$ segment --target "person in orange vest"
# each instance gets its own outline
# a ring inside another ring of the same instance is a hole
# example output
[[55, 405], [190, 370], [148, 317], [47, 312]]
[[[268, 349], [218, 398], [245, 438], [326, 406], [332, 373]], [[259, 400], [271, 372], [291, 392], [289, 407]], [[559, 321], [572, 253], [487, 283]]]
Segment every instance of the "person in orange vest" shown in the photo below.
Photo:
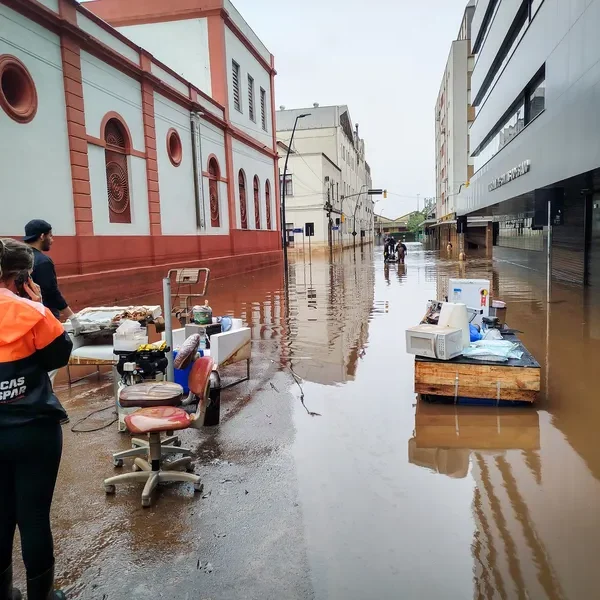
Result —
[[47, 307], [42, 304], [41, 290], [31, 278], [34, 262], [33, 250], [25, 244], [11, 239], [0, 239], [0, 471], [2, 479], [0, 495], [0, 600], [20, 600], [22, 596], [12, 585], [12, 557], [14, 534], [18, 524], [27, 578], [28, 600], [61, 600], [66, 598], [63, 592], [54, 591], [54, 556], [50, 517], [50, 510], [62, 452], [62, 434], [60, 422], [67, 414], [54, 394], [48, 373], [67, 364], [73, 345], [61, 324]]

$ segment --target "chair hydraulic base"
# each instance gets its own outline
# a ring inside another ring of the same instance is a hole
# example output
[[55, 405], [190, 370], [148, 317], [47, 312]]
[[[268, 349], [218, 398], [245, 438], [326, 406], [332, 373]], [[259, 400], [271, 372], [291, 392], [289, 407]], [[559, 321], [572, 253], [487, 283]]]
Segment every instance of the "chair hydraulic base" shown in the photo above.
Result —
[[[149, 458], [150, 446], [148, 440], [137, 438], [131, 438], [132, 448], [124, 451], [113, 453], [113, 465], [118, 468], [123, 467], [125, 458], [140, 457]], [[193, 456], [192, 450], [181, 447], [181, 442], [178, 436], [170, 436], [161, 440], [161, 456], [180, 454], [184, 456]]]
[[[149, 433], [149, 449], [139, 448], [150, 452], [150, 461], [137, 457], [134, 462], [134, 471], [109, 478], [104, 481], [104, 486], [106, 494], [115, 494], [117, 484], [125, 483], [144, 482], [145, 486], [142, 493], [142, 506], [149, 507], [152, 502], [152, 494], [159, 483], [172, 482], [188, 482], [193, 484], [195, 492], [200, 492], [204, 489], [200, 477], [192, 472], [192, 458], [188, 456], [183, 458], [168, 462], [162, 462], [163, 451], [173, 446], [161, 446], [160, 433]], [[184, 468], [187, 472], [181, 472]]]

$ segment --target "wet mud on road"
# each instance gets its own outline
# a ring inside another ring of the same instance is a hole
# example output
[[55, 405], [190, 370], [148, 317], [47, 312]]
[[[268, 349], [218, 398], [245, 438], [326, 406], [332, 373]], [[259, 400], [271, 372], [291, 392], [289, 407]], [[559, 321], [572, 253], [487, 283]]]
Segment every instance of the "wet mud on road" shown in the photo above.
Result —
[[[544, 279], [518, 266], [475, 257], [463, 264], [411, 245], [406, 265], [385, 266], [379, 249], [312, 261], [292, 254], [287, 295], [280, 270], [271, 269], [212, 283], [208, 294], [215, 313], [242, 316], [253, 329], [252, 381], [223, 392], [221, 425], [216, 429], [182, 432], [183, 444], [195, 449], [195, 469], [204, 478], [204, 493], [193, 495], [191, 486], [178, 484], [161, 488], [151, 509], [141, 509], [139, 486], [121, 486], [114, 497], [105, 497], [102, 480], [114, 473], [110, 452], [128, 447], [128, 439], [112, 426], [95, 433], [71, 433], [69, 428], [77, 419], [114, 401], [109, 376], [58, 389], [71, 416], [53, 511], [58, 576], [73, 598], [105, 600], [147, 598], [234, 600], [316, 599], [320, 600], [516, 598], [582, 599], [594, 597], [600, 581], [595, 558], [600, 552], [600, 436], [596, 435], [600, 413], [595, 378], [600, 347], [600, 304], [596, 295], [556, 285], [548, 312]], [[495, 295], [508, 302], [508, 320], [543, 367], [543, 394], [535, 407], [515, 409], [435, 406], [419, 403], [413, 391], [413, 359], [405, 353], [404, 330], [421, 319], [428, 299], [443, 296], [450, 277], [490, 278]], [[112, 416], [110, 409], [87, 420], [85, 427], [99, 425]], [[303, 380], [298, 387], [288, 366]]]

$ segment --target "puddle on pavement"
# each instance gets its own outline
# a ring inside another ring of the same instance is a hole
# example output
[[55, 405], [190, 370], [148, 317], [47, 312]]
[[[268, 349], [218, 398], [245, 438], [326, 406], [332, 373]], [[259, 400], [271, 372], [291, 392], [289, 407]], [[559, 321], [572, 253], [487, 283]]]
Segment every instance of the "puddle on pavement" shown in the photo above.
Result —
[[[592, 597], [600, 581], [594, 558], [600, 552], [600, 438], [597, 434], [600, 411], [593, 379], [600, 348], [600, 300], [592, 293], [556, 285], [548, 313], [544, 278], [514, 265], [476, 257], [463, 264], [411, 244], [406, 265], [384, 265], [379, 249], [309, 260], [292, 251], [287, 295], [280, 269], [269, 269], [211, 283], [208, 297], [215, 313], [242, 316], [252, 328], [253, 359], [266, 373], [255, 389], [268, 386], [273, 373], [286, 364], [300, 377], [306, 408], [300, 402], [300, 388], [284, 369], [277, 385], [295, 398], [288, 430], [264, 445], [234, 446], [235, 428], [257, 401], [252, 389], [241, 389], [223, 400], [227, 430], [201, 437], [184, 434], [184, 442], [196, 448], [202, 469], [223, 456], [239, 464], [292, 454], [295, 474], [289, 480], [301, 512], [300, 530], [315, 599], [413, 598], [526, 598], [575, 599]], [[142, 511], [135, 486], [107, 500], [102, 491], [101, 479], [111, 473], [109, 452], [127, 446], [112, 427], [97, 434], [68, 434], [55, 505], [55, 534], [62, 581], [73, 585], [74, 597], [95, 598], [90, 580], [107, 578], [106, 565], [120, 564], [134, 581], [162, 562], [187, 561], [190, 545], [215, 533], [206, 531], [203, 520], [220, 505], [192, 498], [190, 491], [174, 485], [161, 492], [156, 508]], [[490, 278], [495, 295], [508, 302], [508, 320], [542, 366], [543, 394], [534, 408], [510, 409], [441, 406], [419, 403], [413, 392], [413, 359], [405, 353], [404, 329], [419, 322], [428, 299], [444, 296], [449, 277]], [[74, 417], [112, 402], [110, 381], [91, 381], [60, 392]], [[158, 294], [138, 300], [160, 303]]]

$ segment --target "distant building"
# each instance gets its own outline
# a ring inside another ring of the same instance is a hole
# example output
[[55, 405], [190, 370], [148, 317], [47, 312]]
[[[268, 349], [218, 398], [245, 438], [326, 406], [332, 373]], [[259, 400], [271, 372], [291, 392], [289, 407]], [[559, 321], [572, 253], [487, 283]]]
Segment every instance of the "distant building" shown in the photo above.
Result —
[[380, 215], [376, 214], [374, 219], [376, 235], [380, 241], [387, 235], [391, 235], [395, 238], [405, 241], [415, 241], [415, 234], [408, 230], [408, 224], [412, 216], [417, 213], [414, 211], [407, 214], [393, 219]]
[[359, 137], [359, 125], [353, 126], [347, 105], [322, 107], [315, 105], [309, 108], [287, 110], [282, 107], [276, 114], [280, 174], [283, 178], [285, 155], [297, 115], [309, 113], [307, 117], [299, 119], [288, 164], [286, 182], [286, 215], [288, 240], [296, 246], [298, 234], [294, 235], [294, 229], [304, 229], [308, 222], [314, 226], [313, 246], [319, 248], [353, 246], [354, 240], [352, 233], [356, 231], [356, 244], [373, 242], [373, 199], [366, 193], [372, 186], [371, 172], [365, 156], [365, 141]]
[[464, 12], [458, 36], [452, 43], [435, 108], [435, 124], [436, 214], [438, 222], [434, 236], [440, 247], [445, 247], [449, 241], [455, 244], [457, 231], [456, 220], [456, 206], [457, 198], [464, 188], [464, 184], [469, 181], [473, 174], [473, 162], [469, 155], [469, 128], [476, 115], [471, 104], [471, 76], [474, 65], [471, 44], [471, 25], [475, 9], [475, 0], [470, 0]]

